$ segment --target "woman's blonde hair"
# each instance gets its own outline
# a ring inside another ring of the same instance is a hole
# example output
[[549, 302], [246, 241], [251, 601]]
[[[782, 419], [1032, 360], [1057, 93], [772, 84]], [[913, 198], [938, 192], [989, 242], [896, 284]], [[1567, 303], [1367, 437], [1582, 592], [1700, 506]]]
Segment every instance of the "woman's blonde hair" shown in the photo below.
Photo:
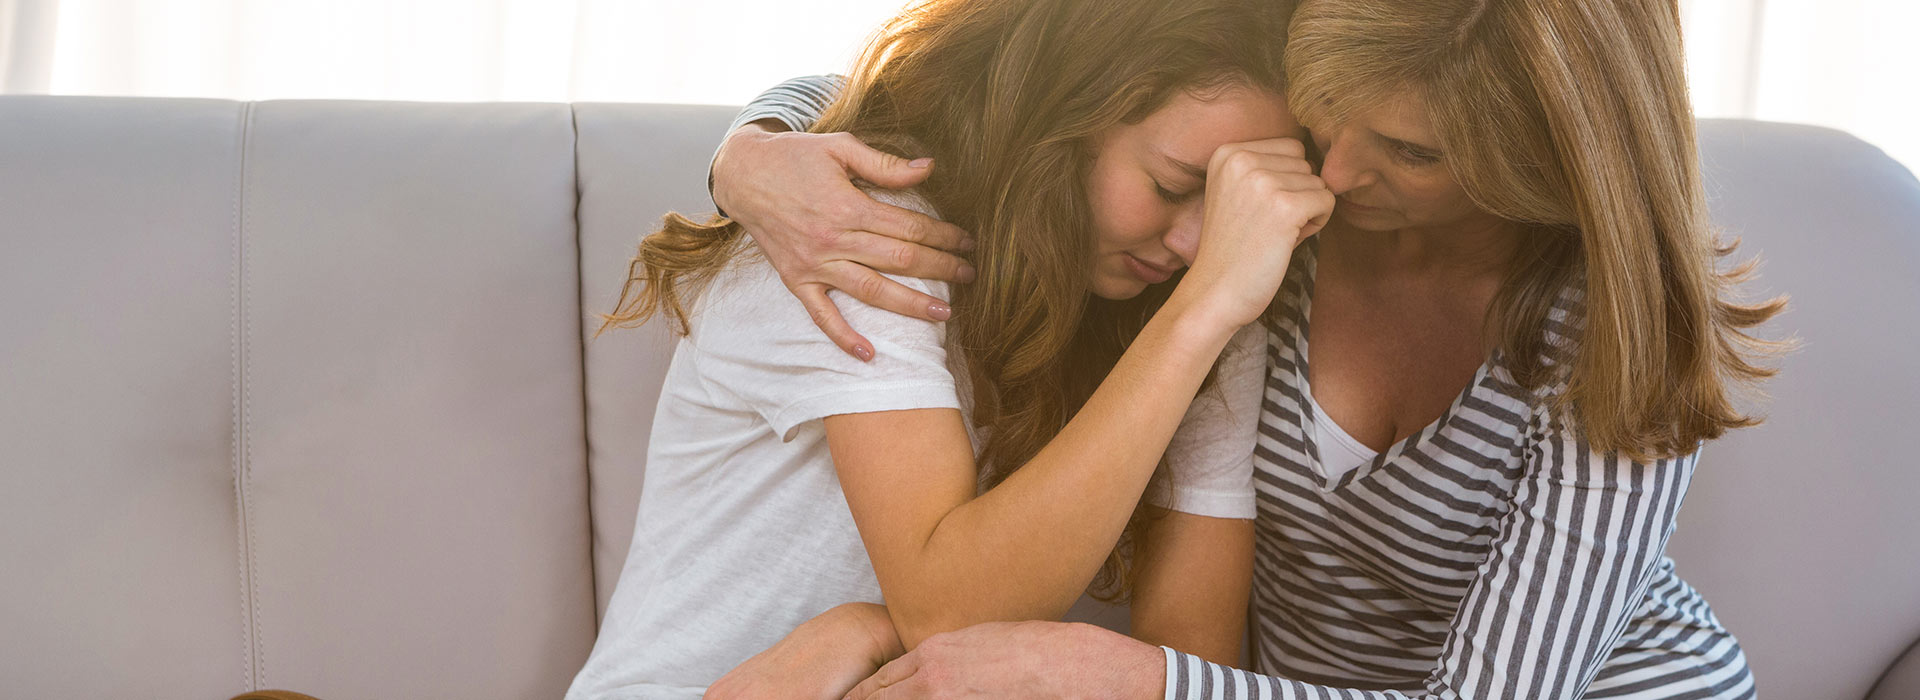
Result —
[[[1677, 8], [1673, 0], [1302, 0], [1291, 25], [1287, 59], [1291, 104], [1306, 125], [1338, 124], [1404, 90], [1424, 100], [1450, 172], [1479, 208], [1533, 228], [1526, 250], [1489, 310], [1489, 324], [1518, 381], [1531, 391], [1565, 380], [1554, 401], [1577, 417], [1594, 447], [1643, 458], [1690, 453], [1698, 442], [1759, 421], [1735, 408], [1729, 386], [1753, 390], [1775, 371], [1754, 362], [1785, 347], [1747, 333], [1783, 308], [1784, 297], [1748, 306], [1728, 298], [1753, 269], [1754, 260], [1723, 273], [1716, 266], [1738, 243], [1721, 246], [1707, 218], [1683, 60]], [[1572, 357], [1548, 345], [1543, 329], [1561, 289], [1582, 284], [1581, 329]]]
[[[850, 132], [875, 147], [906, 157], [932, 156], [938, 165], [918, 191], [947, 220], [974, 234], [977, 282], [953, 286], [949, 344], [963, 354], [974, 396], [973, 422], [984, 427], [983, 484], [992, 487], [1035, 456], [1084, 404], [1171, 288], [1164, 284], [1126, 302], [1103, 302], [1088, 293], [1093, 232], [1085, 187], [1095, 139], [1113, 126], [1140, 122], [1182, 91], [1206, 97], [1230, 86], [1284, 93], [1281, 51], [1290, 1], [1263, 0], [932, 0], [917, 4], [893, 20], [872, 40], [837, 98], [810, 132]], [[601, 315], [601, 331], [666, 313], [686, 332], [688, 296], [745, 248], [740, 226], [722, 218], [703, 224], [669, 214], [662, 229], [642, 240], [615, 314]], [[1108, 600], [1124, 599], [1131, 588], [1128, 551], [1137, 540], [1145, 511], [1137, 511], [1092, 588]]]

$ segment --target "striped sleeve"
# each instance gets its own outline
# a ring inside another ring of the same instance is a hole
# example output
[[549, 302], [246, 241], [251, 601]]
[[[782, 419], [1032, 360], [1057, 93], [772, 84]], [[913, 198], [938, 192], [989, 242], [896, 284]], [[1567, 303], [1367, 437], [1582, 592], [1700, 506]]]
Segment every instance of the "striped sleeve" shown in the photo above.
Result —
[[768, 89], [750, 102], [729, 126], [729, 132], [751, 122], [771, 118], [779, 121], [794, 131], [805, 131], [818, 119], [843, 87], [845, 80], [843, 76], [830, 74], [795, 78]]
[[1450, 631], [1423, 689], [1406, 692], [1332, 688], [1225, 668], [1168, 648], [1165, 697], [1171, 700], [1242, 698], [1489, 699], [1571, 699], [1581, 697], [1623, 634], [1656, 574], [1699, 454], [1642, 462], [1592, 450], [1570, 419], [1535, 419], [1528, 426], [1526, 470], [1493, 541], [1489, 557], [1478, 567], [1472, 584], [1450, 624]]
[[[844, 85], [844, 76], [829, 74], [794, 78], [770, 88], [753, 99], [733, 120], [727, 130], [729, 134], [746, 124], [765, 119], [775, 119], [794, 131], [806, 131], [823, 113]], [[708, 189], [711, 200], [713, 184], [711, 158], [708, 176]], [[715, 210], [725, 216], [716, 203]]]

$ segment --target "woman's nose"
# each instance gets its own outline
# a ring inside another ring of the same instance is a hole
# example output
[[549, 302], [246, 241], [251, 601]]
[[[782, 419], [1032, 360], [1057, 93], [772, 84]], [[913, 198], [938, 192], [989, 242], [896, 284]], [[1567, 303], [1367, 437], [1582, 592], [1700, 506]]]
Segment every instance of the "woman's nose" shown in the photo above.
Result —
[[1338, 195], [1368, 186], [1377, 179], [1377, 174], [1360, 156], [1357, 149], [1347, 140], [1335, 135], [1330, 138], [1316, 139], [1322, 151], [1321, 178], [1332, 192]]

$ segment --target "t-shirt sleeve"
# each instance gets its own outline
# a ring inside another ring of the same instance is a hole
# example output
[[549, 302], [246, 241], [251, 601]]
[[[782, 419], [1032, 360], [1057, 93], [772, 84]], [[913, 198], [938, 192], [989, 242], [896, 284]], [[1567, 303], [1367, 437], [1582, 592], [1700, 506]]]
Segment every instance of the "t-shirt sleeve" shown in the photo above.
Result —
[[[899, 315], [868, 305], [835, 290], [829, 294], [845, 318], [871, 342], [876, 356], [866, 363], [844, 353], [813, 323], [803, 305], [784, 286], [768, 262], [754, 256], [719, 274], [703, 293], [689, 341], [709, 390], [728, 394], [763, 417], [783, 440], [792, 440], [798, 426], [833, 415], [928, 408], [960, 408], [954, 377], [947, 364], [944, 324]], [[950, 298], [947, 283], [888, 275], [893, 281], [943, 300]], [[895, 193], [875, 191], [876, 199], [931, 213], [917, 198], [904, 198]]]
[[[770, 88], [753, 99], [731, 122], [726, 133], [730, 134], [743, 125], [764, 119], [775, 119], [794, 131], [806, 131], [816, 122], [844, 86], [846, 78], [835, 74], [796, 77]], [[707, 182], [710, 198], [713, 186], [712, 161], [711, 157]], [[715, 210], [725, 216], [716, 203]], [[715, 158], [719, 152], [716, 146]]]
[[1219, 362], [1214, 385], [1197, 396], [1169, 444], [1167, 455], [1169, 466], [1168, 482], [1150, 490], [1149, 503], [1172, 510], [1209, 517], [1247, 519], [1255, 518], [1253, 459], [1266, 372], [1265, 353], [1266, 329], [1258, 322], [1242, 328], [1230, 341]]

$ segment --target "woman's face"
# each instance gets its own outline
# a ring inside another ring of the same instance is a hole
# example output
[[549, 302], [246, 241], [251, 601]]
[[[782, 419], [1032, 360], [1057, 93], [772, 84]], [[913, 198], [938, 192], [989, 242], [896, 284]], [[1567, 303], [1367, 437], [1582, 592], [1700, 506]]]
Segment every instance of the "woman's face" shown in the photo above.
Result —
[[1423, 100], [1403, 93], [1400, 97], [1355, 115], [1347, 123], [1310, 129], [1323, 160], [1320, 175], [1337, 197], [1335, 214], [1347, 225], [1363, 230], [1377, 231], [1454, 226], [1486, 215], [1471, 200], [1450, 173]]
[[1225, 144], [1304, 135], [1281, 96], [1261, 90], [1235, 86], [1203, 99], [1183, 91], [1139, 123], [1114, 126], [1096, 140], [1086, 189], [1095, 237], [1090, 283], [1091, 292], [1105, 299], [1127, 299], [1139, 294], [1150, 284], [1164, 281], [1193, 261], [1203, 220], [1202, 206], [1207, 168], [1214, 150]]

